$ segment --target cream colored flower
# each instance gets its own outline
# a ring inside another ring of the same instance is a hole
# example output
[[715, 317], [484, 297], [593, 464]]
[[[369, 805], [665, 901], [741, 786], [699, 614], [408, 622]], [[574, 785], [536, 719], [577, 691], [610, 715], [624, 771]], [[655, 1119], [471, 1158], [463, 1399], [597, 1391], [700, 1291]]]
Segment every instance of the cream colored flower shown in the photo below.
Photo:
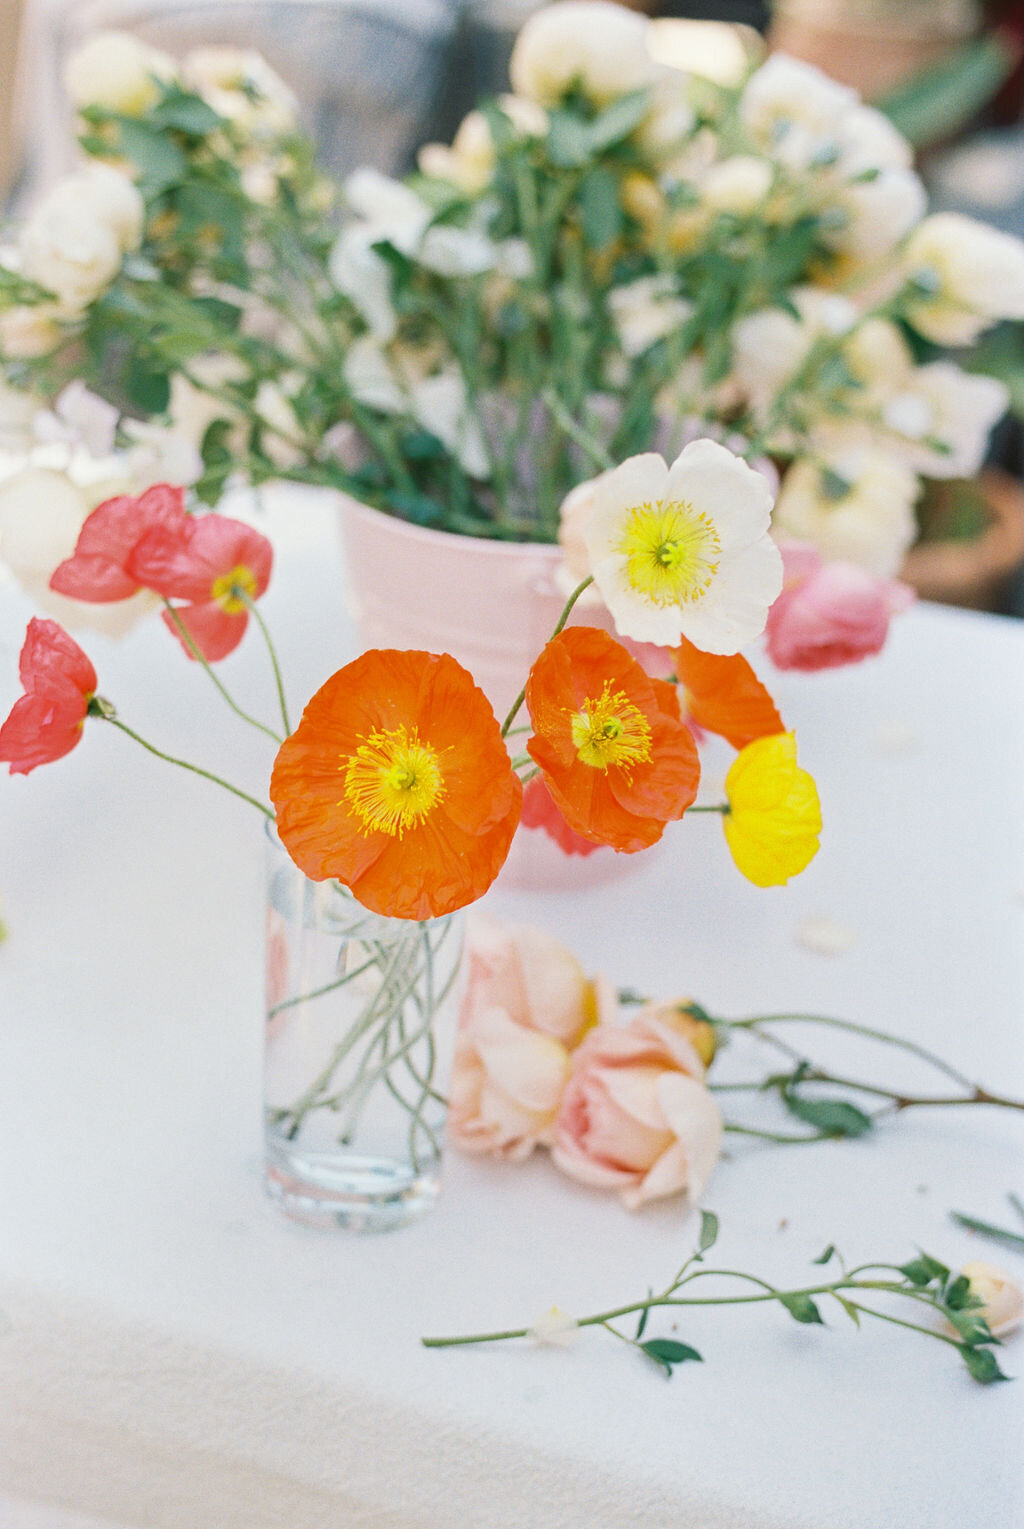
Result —
[[43, 401], [35, 393], [11, 386], [0, 373], [0, 449], [20, 453], [29, 452], [35, 440], [34, 424], [38, 411], [44, 407]]
[[721, 161], [711, 167], [699, 185], [701, 200], [716, 211], [747, 215], [760, 205], [768, 195], [774, 179], [773, 167], [768, 160], [751, 155], [738, 154]]
[[122, 252], [117, 232], [73, 180], [59, 185], [36, 207], [20, 232], [19, 247], [22, 275], [46, 289], [55, 299], [53, 313], [62, 318], [76, 318], [107, 288], [120, 269]]
[[794, 462], [785, 474], [775, 506], [774, 530], [789, 539], [812, 542], [827, 559], [852, 562], [879, 578], [894, 577], [917, 533], [913, 508], [920, 486], [916, 474], [893, 454], [857, 444], [829, 455], [821, 464], [804, 459]]
[[742, 124], [758, 148], [794, 169], [831, 165], [839, 155], [843, 120], [857, 101], [856, 92], [834, 81], [813, 66], [781, 54], [774, 54], [749, 79], [740, 98], [739, 115]]
[[79, 109], [96, 106], [128, 116], [141, 116], [160, 98], [162, 86], [177, 79], [178, 71], [176, 61], [165, 53], [146, 44], [127, 32], [112, 30], [98, 33], [86, 40], [70, 57], [64, 67], [63, 82], [72, 104]]
[[682, 326], [692, 314], [694, 305], [679, 296], [675, 280], [670, 274], [641, 277], [627, 284], [611, 287], [608, 303], [623, 351], [631, 358], [641, 355], [654, 344]]
[[229, 46], [211, 46], [192, 50], [183, 61], [183, 73], [187, 84], [201, 96], [213, 110], [251, 136], [265, 139], [285, 135], [295, 130], [298, 106], [294, 93], [258, 52]]
[[120, 410], [89, 390], [81, 380], [77, 379], [66, 386], [53, 404], [52, 410], [43, 410], [37, 415], [34, 427], [37, 440], [45, 444], [63, 443], [71, 447], [80, 446], [94, 459], [106, 458], [112, 453]]
[[752, 28], [714, 21], [667, 17], [653, 20], [648, 29], [648, 47], [656, 62], [673, 69], [732, 88], [738, 87], [744, 82], [763, 47]]
[[412, 385], [409, 391], [412, 414], [422, 427], [436, 436], [460, 462], [469, 476], [481, 479], [489, 478], [491, 471], [490, 455], [479, 422], [469, 406], [464, 381], [460, 373], [453, 369], [447, 369]]
[[643, 17], [607, 0], [560, 0], [535, 12], [526, 22], [516, 39], [510, 63], [510, 79], [516, 93], [546, 106], [554, 106], [575, 83], [597, 106], [604, 106], [620, 96], [652, 84], [657, 68], [647, 49], [647, 22]]
[[798, 311], [798, 318], [780, 308], [762, 309], [741, 319], [732, 329], [734, 378], [755, 411], [762, 411], [772, 402], [780, 388], [795, 376], [808, 357], [816, 341], [824, 337], [837, 337], [853, 330], [857, 320], [857, 310], [848, 299], [820, 288], [805, 287], [792, 290], [790, 295]]
[[981, 467], [992, 428], [1008, 409], [1009, 395], [1006, 386], [996, 378], [966, 373], [953, 363], [940, 361], [912, 370], [901, 390], [894, 390], [882, 409], [882, 422], [896, 439], [893, 443], [902, 459], [917, 472], [932, 478], [972, 478]]
[[6, 361], [38, 358], [51, 353], [60, 343], [63, 331], [54, 314], [54, 309], [49, 305], [33, 305], [12, 308], [0, 311], [0, 358]]
[[240, 409], [216, 396], [206, 389], [220, 391], [248, 375], [245, 366], [237, 357], [213, 352], [189, 362], [189, 373], [194, 382], [180, 373], [173, 374], [170, 386], [170, 399], [167, 413], [170, 429], [199, 448], [210, 425], [217, 420], [228, 420], [232, 427], [226, 442], [228, 451], [239, 453], [244, 449], [247, 432], [246, 421]]
[[656, 453], [634, 457], [593, 481], [594, 509], [582, 531], [595, 582], [622, 635], [671, 647], [683, 634], [705, 652], [733, 654], [762, 632], [770, 606], [782, 588], [782, 561], [768, 534], [773, 500], [766, 480], [716, 441], [697, 440], [686, 447], [670, 468]]
[[837, 170], [845, 176], [851, 177], [868, 170], [909, 169], [913, 166], [914, 148], [884, 113], [873, 107], [858, 102], [843, 112], [835, 128], [839, 152]]
[[[451, 181], [469, 196], [478, 194], [491, 182], [496, 161], [496, 151], [487, 117], [480, 110], [474, 110], [465, 117], [456, 132], [450, 146], [438, 143], [427, 143], [418, 152], [418, 163], [422, 173]], [[498, 104], [507, 119], [513, 132], [521, 138], [540, 137], [547, 133], [548, 115], [536, 102], [511, 94], [498, 97]]]
[[567, 1348], [575, 1342], [579, 1333], [579, 1321], [556, 1306], [552, 1307], [540, 1316], [529, 1330], [529, 1336], [539, 1345]]
[[837, 191], [826, 216], [825, 237], [829, 247], [859, 263], [872, 263], [891, 253], [923, 216], [927, 205], [926, 192], [918, 176], [908, 169], [885, 169], [870, 181], [845, 183]]
[[970, 1293], [982, 1302], [981, 1308], [976, 1308], [977, 1314], [985, 1320], [993, 1336], [1001, 1337], [1015, 1330], [1024, 1319], [1024, 1295], [1019, 1287], [1005, 1271], [984, 1261], [971, 1261], [960, 1267], [959, 1274], [967, 1277], [970, 1284]]
[[184, 436], [162, 424], [125, 418], [121, 422], [121, 430], [130, 443], [124, 454], [125, 463], [137, 491], [159, 482], [188, 487], [198, 481], [203, 472], [203, 462], [196, 444]]
[[139, 190], [127, 175], [106, 164], [92, 163], [62, 183], [62, 197], [85, 201], [112, 231], [123, 254], [133, 251], [141, 244], [145, 217], [145, 205]]
[[921, 334], [939, 344], [963, 345], [972, 343], [984, 330], [1003, 318], [1024, 318], [1024, 241], [958, 213], [947, 212], [927, 217], [911, 235], [903, 255], [903, 271], [919, 292], [907, 303], [907, 315]]
[[260, 383], [253, 406], [264, 427], [261, 435], [262, 449], [271, 462], [282, 471], [294, 467], [305, 459], [306, 453], [302, 443], [303, 431], [296, 417], [289, 393], [295, 391], [302, 381], [297, 373], [284, 374], [279, 381], [264, 380]]

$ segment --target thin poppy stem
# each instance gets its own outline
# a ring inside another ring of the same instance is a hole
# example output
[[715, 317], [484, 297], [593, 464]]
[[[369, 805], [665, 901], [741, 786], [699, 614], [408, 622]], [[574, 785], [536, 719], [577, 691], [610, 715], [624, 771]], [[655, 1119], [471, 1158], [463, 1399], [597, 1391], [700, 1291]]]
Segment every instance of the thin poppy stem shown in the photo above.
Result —
[[267, 649], [273, 672], [285, 735], [289, 736], [292, 730], [290, 723], [282, 676], [275, 648], [268, 629], [255, 601], [247, 591], [239, 587], [231, 592], [244, 603], [262, 633]]
[[279, 744], [283, 741], [278, 733], [252, 716], [238, 705], [200, 650], [175, 609], [165, 598], [163, 603], [186, 649], [205, 671], [231, 710], [244, 721], [262, 732]]
[[150, 753], [167, 762], [211, 781], [237, 797], [250, 803], [273, 823], [275, 816], [272, 810], [252, 796], [213, 773], [179, 758], [170, 755], [157, 748], [142, 737], [118, 718], [102, 712], [96, 712], [102, 717], [139, 744]]
[[603, 471], [611, 470], [616, 464], [607, 449], [577, 422], [566, 408], [552, 388], [542, 390], [541, 398], [564, 434], [589, 455], [596, 465]]
[[686, 815], [697, 813], [715, 813], [723, 815], [728, 815], [731, 811], [729, 803], [720, 803], [722, 804], [696, 806], [692, 806], [686, 809]]
[[[549, 640], [552, 640], [561, 633], [575, 604], [582, 594], [593, 582], [593, 576], [589, 575], [580, 582], [569, 597]], [[501, 733], [502, 738], [507, 737], [525, 700], [526, 688], [524, 684], [502, 726]]]

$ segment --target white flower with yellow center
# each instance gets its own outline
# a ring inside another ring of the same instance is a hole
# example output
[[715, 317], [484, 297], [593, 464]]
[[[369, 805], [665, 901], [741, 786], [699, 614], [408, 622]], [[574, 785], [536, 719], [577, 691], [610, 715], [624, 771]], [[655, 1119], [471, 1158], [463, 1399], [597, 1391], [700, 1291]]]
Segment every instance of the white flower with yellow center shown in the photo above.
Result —
[[782, 561], [768, 534], [773, 500], [767, 480], [720, 444], [703, 438], [688, 445], [670, 468], [656, 453], [636, 456], [593, 481], [593, 510], [582, 531], [593, 577], [621, 635], [666, 646], [675, 645], [683, 635], [704, 651], [730, 655], [761, 634], [769, 608], [782, 588]]

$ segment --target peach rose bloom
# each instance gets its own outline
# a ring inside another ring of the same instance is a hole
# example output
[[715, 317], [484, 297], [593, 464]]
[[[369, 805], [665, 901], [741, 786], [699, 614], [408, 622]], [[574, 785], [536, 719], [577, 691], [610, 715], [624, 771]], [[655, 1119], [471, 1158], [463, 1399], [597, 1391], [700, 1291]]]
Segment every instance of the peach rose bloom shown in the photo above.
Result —
[[464, 1151], [522, 1161], [538, 1143], [547, 1143], [570, 1071], [570, 1052], [599, 1015], [613, 1011], [616, 999], [606, 983], [589, 981], [576, 958], [551, 935], [525, 926], [504, 926], [483, 914], [474, 914], [469, 923], [465, 961], [467, 973], [460, 1015], [449, 1104], [449, 1138]]
[[586, 1036], [573, 1058], [572, 1070], [555, 1126], [552, 1154], [556, 1166], [583, 1183], [602, 1188], [617, 1188], [628, 1207], [636, 1208], [650, 1200], [684, 1192], [694, 1201], [700, 1196], [718, 1159], [723, 1125], [715, 1101], [703, 1083], [705, 1069], [693, 1044], [690, 1017], [679, 1014], [671, 1005], [651, 1005], [638, 1012], [626, 1027], [600, 1025]]

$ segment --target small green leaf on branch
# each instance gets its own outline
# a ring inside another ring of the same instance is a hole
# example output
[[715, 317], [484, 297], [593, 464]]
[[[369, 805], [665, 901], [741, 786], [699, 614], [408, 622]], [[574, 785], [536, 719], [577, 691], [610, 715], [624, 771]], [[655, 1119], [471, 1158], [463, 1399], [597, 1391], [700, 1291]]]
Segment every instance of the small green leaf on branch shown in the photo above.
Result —
[[870, 1116], [849, 1102], [838, 1099], [812, 1099], [797, 1095], [787, 1090], [781, 1094], [787, 1110], [797, 1118], [825, 1133], [837, 1136], [856, 1138], [872, 1130], [873, 1123]]
[[699, 1252], [703, 1253], [709, 1250], [717, 1241], [719, 1230], [719, 1218], [712, 1212], [703, 1209], [701, 1213], [701, 1228], [698, 1243]]
[[690, 1360], [702, 1362], [702, 1355], [690, 1346], [671, 1339], [655, 1338], [646, 1341], [639, 1346], [645, 1354], [664, 1369], [668, 1375], [672, 1375], [672, 1366]]
[[829, 1244], [821, 1255], [811, 1262], [816, 1265], [824, 1265], [828, 1264], [836, 1253], [835, 1245]]
[[826, 1325], [815, 1302], [807, 1295], [796, 1293], [779, 1295], [780, 1302], [797, 1322], [805, 1324], [813, 1324]]
[[1000, 1368], [994, 1354], [987, 1348], [974, 1347], [966, 1344], [961, 1346], [960, 1350], [966, 1367], [974, 1379], [984, 1384], [1011, 1379]]

